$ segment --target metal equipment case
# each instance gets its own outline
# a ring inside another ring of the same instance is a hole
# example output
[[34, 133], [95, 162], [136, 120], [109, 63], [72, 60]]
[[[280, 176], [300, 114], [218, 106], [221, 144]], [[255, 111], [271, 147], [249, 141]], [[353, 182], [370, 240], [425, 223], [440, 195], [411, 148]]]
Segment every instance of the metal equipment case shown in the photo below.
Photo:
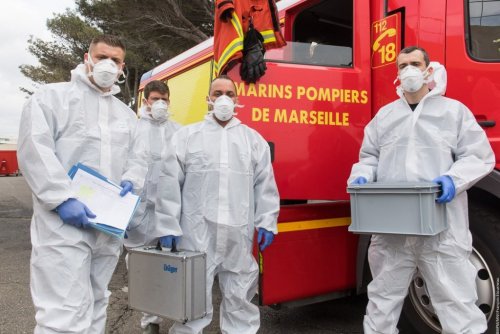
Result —
[[198, 252], [180, 251], [175, 253], [167, 249], [159, 250], [154, 247], [143, 247], [134, 248], [129, 250], [129, 304], [131, 308], [177, 321], [182, 323], [204, 317], [206, 313], [206, 254]]
[[347, 190], [351, 197], [351, 214], [352, 220], [348, 231], [356, 233], [380, 233], [414, 235], [435, 235], [448, 228], [445, 204], [437, 204], [435, 200], [440, 190], [438, 184], [425, 182], [426, 183], [394, 183], [390, 184], [380, 183], [370, 183], [359, 185], [349, 185]]

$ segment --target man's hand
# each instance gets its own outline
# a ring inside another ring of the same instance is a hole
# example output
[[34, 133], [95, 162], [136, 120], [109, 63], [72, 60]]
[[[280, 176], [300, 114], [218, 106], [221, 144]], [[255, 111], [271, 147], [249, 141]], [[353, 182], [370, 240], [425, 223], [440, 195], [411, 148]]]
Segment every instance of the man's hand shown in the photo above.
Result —
[[447, 175], [444, 175], [434, 179], [432, 182], [439, 184], [441, 187], [442, 192], [440, 197], [436, 198], [436, 202], [439, 203], [447, 203], [451, 201], [455, 196], [455, 186], [453, 181], [451, 177]]
[[361, 176], [356, 178], [351, 182], [351, 185], [358, 184], [358, 185], [362, 184], [366, 184], [367, 183], [367, 179], [365, 177]]
[[175, 241], [175, 245], [179, 245], [178, 244], [180, 241], [181, 236], [168, 235], [166, 236], [160, 237], [160, 242], [162, 247], [171, 248], [173, 247], [174, 240]]
[[258, 233], [258, 242], [261, 253], [262, 252], [269, 246], [270, 246], [274, 239], [274, 234], [271, 232], [263, 228], [259, 228]]
[[91, 212], [89, 208], [84, 204], [76, 199], [70, 198], [58, 206], [56, 210], [59, 216], [65, 224], [69, 224], [81, 228], [87, 228], [90, 224], [87, 218], [94, 218], [97, 216]]
[[120, 191], [120, 196], [124, 196], [129, 192], [131, 192], [133, 188], [133, 186], [132, 182], [128, 181], [122, 181], [120, 184], [120, 185], [122, 188], [121, 193]]

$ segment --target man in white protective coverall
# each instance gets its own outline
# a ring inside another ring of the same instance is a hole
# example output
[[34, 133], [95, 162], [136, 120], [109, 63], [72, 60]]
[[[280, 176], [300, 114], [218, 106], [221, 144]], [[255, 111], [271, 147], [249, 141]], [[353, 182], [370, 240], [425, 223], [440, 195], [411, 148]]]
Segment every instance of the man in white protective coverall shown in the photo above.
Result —
[[178, 164], [182, 199], [182, 211], [179, 224], [172, 218], [176, 214], [168, 210], [171, 200], [165, 200], [172, 192], [171, 187], [164, 186], [163, 177], [173, 169], [165, 163], [160, 177], [157, 207], [158, 223], [170, 227], [170, 234], [177, 239], [182, 235], [179, 245], [182, 249], [205, 252], [207, 256], [207, 316], [184, 324], [175, 323], [168, 333], [202, 333], [203, 329], [210, 324], [213, 316], [212, 291], [214, 276], [218, 275], [219, 284], [222, 294], [220, 313], [221, 332], [225, 334], [245, 334], [256, 333], [260, 325], [259, 307], [250, 302], [257, 290], [258, 276], [258, 265], [252, 253], [254, 232], [258, 232], [257, 240], [261, 252], [270, 245], [277, 231], [277, 218], [279, 211], [279, 196], [272, 167], [269, 145], [256, 131], [243, 124], [233, 114], [238, 101], [234, 82], [228, 76], [221, 76], [212, 81], [208, 101], [210, 111], [203, 121], [182, 128], [173, 135], [172, 142]]
[[487, 328], [485, 315], [475, 304], [477, 297], [475, 284], [476, 270], [469, 260], [472, 247], [472, 240], [468, 225], [467, 197], [466, 190], [492, 170], [495, 162], [494, 154], [486, 136], [469, 109], [460, 102], [443, 96], [446, 89], [446, 71], [440, 63], [430, 62], [426, 51], [417, 47], [407, 47], [400, 52], [397, 59], [399, 86], [397, 90], [399, 99], [381, 108], [375, 117], [366, 127], [359, 162], [353, 165], [348, 183], [385, 182], [409, 182], [432, 181], [441, 185], [442, 194], [435, 201], [446, 205], [449, 228], [435, 236], [427, 237], [376, 234], [372, 236], [368, 256], [373, 279], [368, 286], [368, 303], [363, 325], [365, 333], [398, 333], [397, 324], [412, 277], [418, 267], [425, 280], [432, 304], [442, 326], [442, 333], [454, 334], [467, 333], [474, 334], [483, 333]]
[[110, 293], [107, 288], [121, 252], [122, 240], [89, 227], [89, 218], [96, 218], [90, 209], [77, 199], [76, 195], [71, 189], [68, 172], [73, 165], [80, 162], [97, 171], [123, 187], [120, 195], [124, 196], [134, 188], [138, 190], [142, 187], [147, 168], [143, 154], [144, 148], [140, 142], [135, 141], [134, 136], [137, 119], [133, 111], [113, 96], [121, 90], [115, 83], [123, 72], [125, 49], [123, 42], [115, 36], [102, 35], [93, 39], [84, 58], [85, 63], [77, 66], [71, 73], [71, 81], [45, 85], [28, 100], [24, 107], [20, 124], [18, 147], [19, 164], [33, 193], [33, 216], [31, 224], [31, 238], [32, 246], [30, 287], [36, 314], [36, 333], [104, 333], [108, 300]]
[[[147, 159], [148, 169], [140, 203], [127, 230], [127, 237], [124, 242], [127, 248], [131, 248], [156, 243], [159, 238], [166, 236], [168, 231], [162, 231], [162, 225], [155, 223], [155, 205], [157, 194], [157, 186], [162, 159], [162, 150], [166, 147], [165, 143], [170, 142], [173, 133], [179, 129], [180, 125], [169, 118], [170, 91], [168, 86], [163, 81], [155, 80], [145, 85], [143, 104], [139, 111], [140, 117], [135, 135], [141, 137], [147, 147]], [[144, 334], [154, 334], [159, 333], [159, 324], [163, 321], [160, 317], [143, 313], [140, 326], [144, 329]], [[128, 253], [125, 260], [128, 266]], [[169, 243], [164, 243], [164, 246], [170, 247]]]

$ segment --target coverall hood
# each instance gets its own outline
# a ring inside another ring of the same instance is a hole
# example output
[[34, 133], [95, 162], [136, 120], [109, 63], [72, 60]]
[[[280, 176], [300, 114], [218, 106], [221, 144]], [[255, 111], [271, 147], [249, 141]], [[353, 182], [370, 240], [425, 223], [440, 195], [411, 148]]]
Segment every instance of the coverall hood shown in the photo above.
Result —
[[[434, 70], [427, 80], [428, 82], [427, 84], [429, 89], [432, 89], [426, 96], [426, 97], [438, 95], [444, 95], [446, 91], [447, 85], [447, 74], [446, 70], [444, 66], [438, 62], [433, 61], [428, 65]], [[399, 97], [404, 98], [404, 92], [400, 84], [399, 86], [396, 87], [396, 92]]]

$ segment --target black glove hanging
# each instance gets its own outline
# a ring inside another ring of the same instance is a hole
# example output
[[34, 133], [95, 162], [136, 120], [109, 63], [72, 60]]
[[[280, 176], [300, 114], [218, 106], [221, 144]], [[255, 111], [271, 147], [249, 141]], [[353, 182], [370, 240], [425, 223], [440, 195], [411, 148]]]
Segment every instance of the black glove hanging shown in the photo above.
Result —
[[250, 17], [249, 27], [244, 39], [243, 50], [243, 58], [240, 73], [241, 78], [247, 83], [255, 83], [260, 77], [264, 75], [267, 68], [264, 59], [265, 50], [263, 44], [264, 39], [260, 32], [255, 29], [251, 18]]

